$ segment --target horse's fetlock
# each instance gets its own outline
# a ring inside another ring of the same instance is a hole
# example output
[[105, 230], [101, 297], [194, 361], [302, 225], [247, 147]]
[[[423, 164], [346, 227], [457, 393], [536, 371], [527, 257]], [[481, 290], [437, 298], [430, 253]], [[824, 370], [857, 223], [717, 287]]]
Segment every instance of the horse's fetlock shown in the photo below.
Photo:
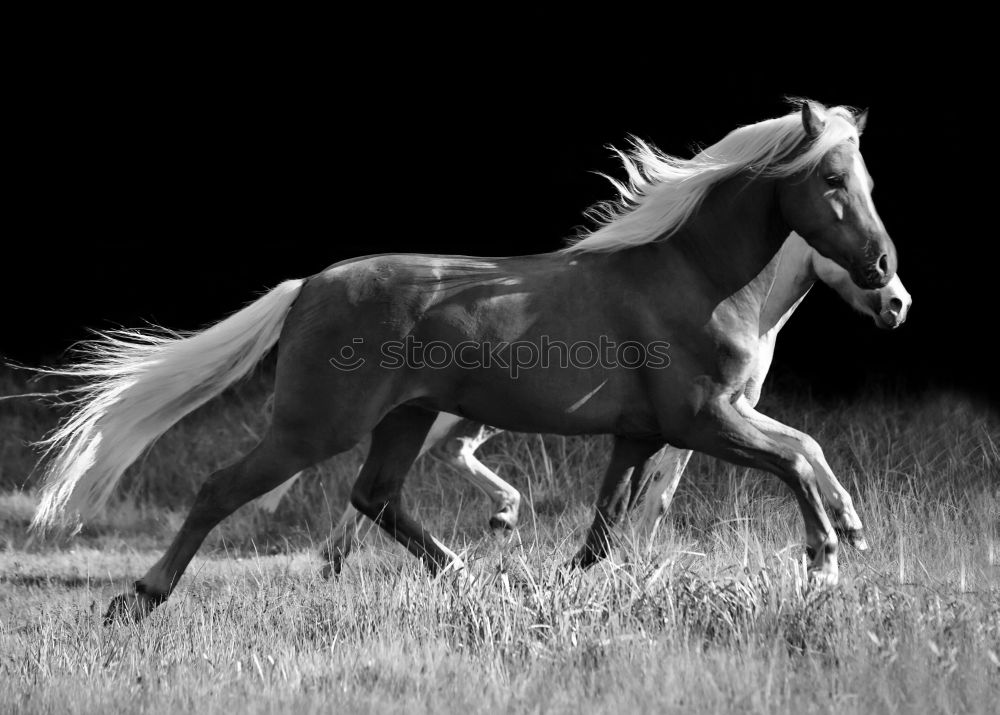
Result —
[[136, 594], [141, 594], [152, 603], [155, 605], [159, 605], [168, 599], [169, 593], [148, 585], [141, 580], [134, 581], [133, 587]]

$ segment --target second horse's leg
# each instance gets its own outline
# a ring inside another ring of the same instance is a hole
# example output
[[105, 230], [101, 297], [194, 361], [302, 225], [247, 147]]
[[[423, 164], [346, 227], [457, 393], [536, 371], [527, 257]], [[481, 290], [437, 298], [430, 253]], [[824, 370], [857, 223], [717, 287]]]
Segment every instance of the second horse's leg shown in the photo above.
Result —
[[430, 448], [429, 454], [459, 471], [461, 475], [487, 496], [493, 503], [494, 511], [489, 520], [490, 527], [495, 531], [512, 531], [515, 527], [519, 517], [520, 493], [486, 466], [475, 456], [475, 452], [487, 441], [503, 431], [471, 420], [463, 419], [451, 427], [447, 433]]
[[683, 449], [667, 446], [650, 460], [648, 471], [652, 472], [651, 482], [642, 503], [642, 521], [649, 540], [653, 540], [671, 504], [675, 492], [692, 454], [691, 450]]

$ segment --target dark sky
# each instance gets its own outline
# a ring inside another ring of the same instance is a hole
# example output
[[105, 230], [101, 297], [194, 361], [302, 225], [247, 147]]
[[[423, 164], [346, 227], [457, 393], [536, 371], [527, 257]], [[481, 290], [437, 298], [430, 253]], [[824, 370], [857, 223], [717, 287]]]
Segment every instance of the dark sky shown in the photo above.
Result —
[[921, 66], [910, 60], [854, 72], [787, 71], [782, 67], [667, 67], [648, 62], [629, 70], [610, 58], [585, 70], [566, 57], [546, 68], [501, 57], [483, 60], [397, 58], [382, 71], [366, 60], [308, 51], [253, 55], [215, 47], [144, 51], [140, 41], [124, 53], [108, 47], [39, 59], [19, 81], [7, 106], [16, 127], [1, 268], [3, 309], [0, 354], [21, 362], [51, 361], [89, 328], [139, 325], [145, 320], [188, 330], [218, 319], [282, 279], [311, 274], [344, 257], [390, 251], [507, 255], [554, 250], [584, 221], [582, 210], [613, 193], [595, 171], [621, 175], [605, 147], [635, 133], [672, 153], [688, 154], [695, 143], [710, 144], [737, 126], [784, 113], [783, 95], [805, 95], [826, 103], [871, 107], [862, 148], [877, 185], [874, 200], [898, 248], [901, 277], [915, 299], [910, 321], [894, 334], [879, 331], [824, 288], [816, 288], [782, 335], [777, 354], [777, 372], [823, 391], [857, 392], [879, 382], [913, 389], [929, 384], [994, 395], [998, 280], [995, 220], [986, 222], [995, 189], [992, 118], [970, 106], [982, 66], [958, 54]]

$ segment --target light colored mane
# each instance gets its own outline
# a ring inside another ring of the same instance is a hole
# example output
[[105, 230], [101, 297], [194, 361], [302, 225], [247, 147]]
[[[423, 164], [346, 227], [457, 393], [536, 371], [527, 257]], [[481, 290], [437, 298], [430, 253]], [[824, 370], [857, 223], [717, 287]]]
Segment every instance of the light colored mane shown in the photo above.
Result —
[[597, 220], [599, 226], [562, 249], [567, 252], [611, 252], [668, 238], [685, 224], [714, 185], [745, 170], [768, 176], [788, 176], [803, 170], [812, 170], [832, 147], [848, 139], [858, 140], [853, 110], [846, 107], [827, 108], [815, 102], [809, 104], [826, 120], [823, 132], [802, 151], [797, 151], [806, 137], [799, 108], [784, 116], [740, 127], [688, 160], [665, 154], [646, 142], [633, 137], [631, 151], [627, 153], [614, 149], [621, 160], [628, 177], [625, 184], [607, 176], [620, 194], [618, 200], [601, 203], [589, 210], [588, 215]]

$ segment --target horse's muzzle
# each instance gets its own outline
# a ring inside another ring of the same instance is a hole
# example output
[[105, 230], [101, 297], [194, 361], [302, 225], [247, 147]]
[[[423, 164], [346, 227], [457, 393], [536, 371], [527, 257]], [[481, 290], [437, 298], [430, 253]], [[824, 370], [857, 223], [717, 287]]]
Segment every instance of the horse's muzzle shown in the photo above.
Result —
[[906, 321], [909, 307], [900, 298], [892, 298], [889, 303], [880, 313], [878, 323], [879, 327], [890, 330], [895, 329], [902, 325]]

